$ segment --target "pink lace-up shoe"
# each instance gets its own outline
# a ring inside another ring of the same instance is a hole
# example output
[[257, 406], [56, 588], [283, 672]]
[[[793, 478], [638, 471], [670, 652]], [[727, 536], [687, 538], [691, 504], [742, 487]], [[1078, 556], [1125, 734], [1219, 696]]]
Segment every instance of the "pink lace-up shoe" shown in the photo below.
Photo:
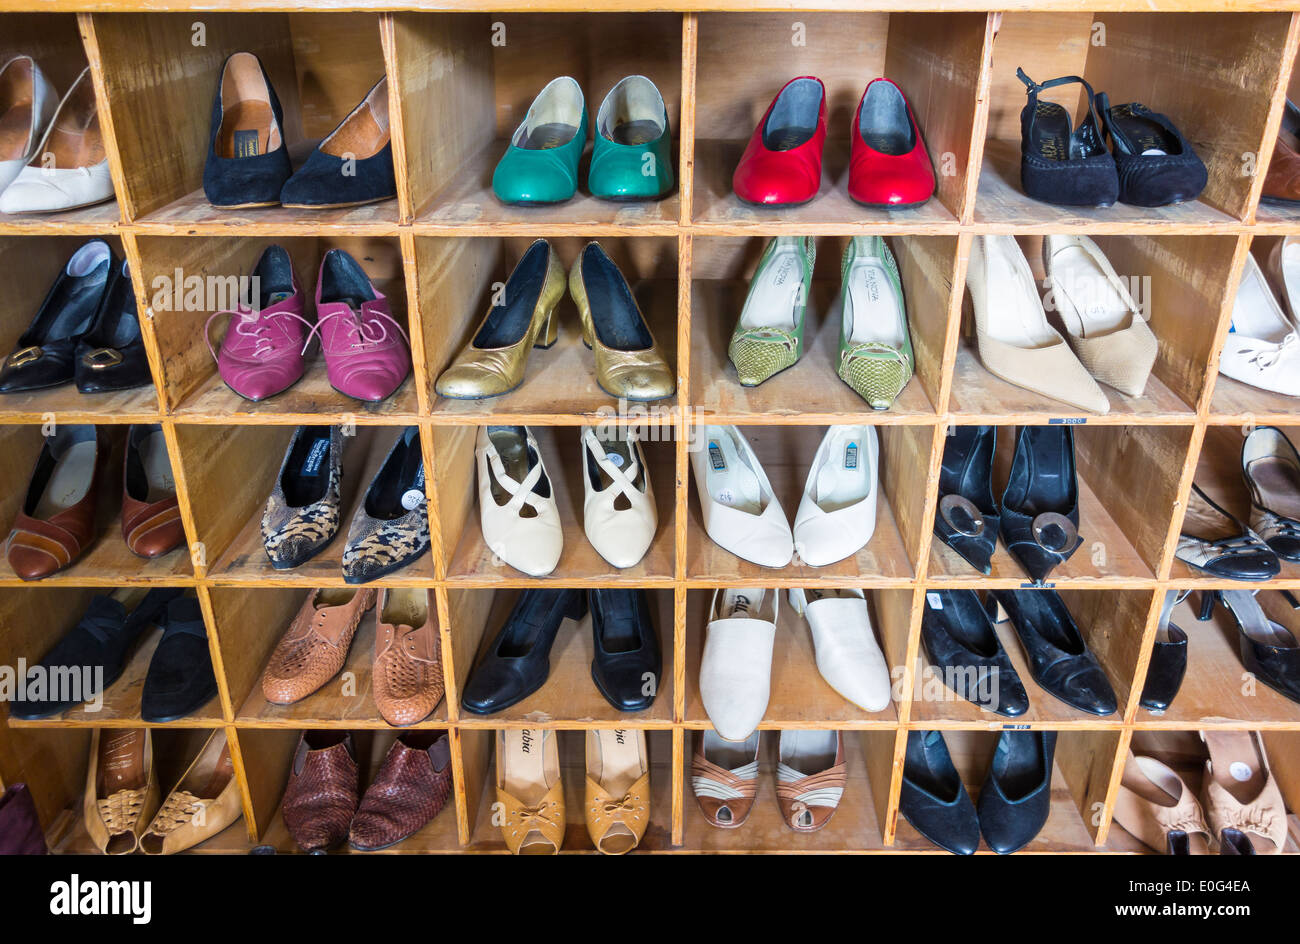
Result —
[[[205, 326], [205, 337], [222, 379], [231, 390], [248, 400], [259, 401], [282, 392], [298, 381], [304, 373], [304, 340], [312, 326], [304, 316], [304, 297], [295, 277], [287, 250], [273, 244], [263, 252], [254, 271], [258, 297], [258, 311], [241, 306], [236, 310], [219, 311], [210, 316]], [[219, 354], [213, 349], [209, 333], [212, 321], [224, 315], [231, 316]]]
[[411, 369], [408, 334], [391, 315], [387, 298], [377, 290], [360, 265], [345, 250], [331, 249], [322, 259], [316, 292], [317, 323], [313, 333], [319, 333], [330, 385], [345, 395], [364, 401], [380, 401], [391, 395], [404, 381]]

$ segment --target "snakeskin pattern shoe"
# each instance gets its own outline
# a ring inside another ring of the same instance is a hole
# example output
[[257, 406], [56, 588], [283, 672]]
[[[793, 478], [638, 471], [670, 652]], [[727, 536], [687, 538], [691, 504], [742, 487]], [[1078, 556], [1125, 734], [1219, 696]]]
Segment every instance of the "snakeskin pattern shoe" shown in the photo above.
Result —
[[340, 518], [341, 463], [343, 443], [340, 427], [304, 426], [298, 429], [289, 445], [274, 489], [267, 501], [262, 518], [261, 528], [265, 552], [276, 570], [295, 568], [308, 561], [329, 544], [338, 531]]
[[837, 374], [876, 410], [888, 410], [910, 380], [914, 371], [914, 359], [898, 265], [882, 236], [852, 237], [845, 249], [841, 269], [842, 322]]
[[355, 584], [369, 582], [406, 566], [425, 554], [430, 548], [430, 532], [426, 509], [425, 478], [418, 429], [412, 425], [402, 432], [369, 486], [364, 501], [352, 520], [342, 560], [342, 571], [346, 582]]
[[812, 237], [780, 236], [769, 241], [759, 262], [728, 348], [728, 356], [735, 367], [740, 383], [745, 386], [755, 386], [795, 364], [803, 353], [805, 319], [815, 257], [815, 244]]

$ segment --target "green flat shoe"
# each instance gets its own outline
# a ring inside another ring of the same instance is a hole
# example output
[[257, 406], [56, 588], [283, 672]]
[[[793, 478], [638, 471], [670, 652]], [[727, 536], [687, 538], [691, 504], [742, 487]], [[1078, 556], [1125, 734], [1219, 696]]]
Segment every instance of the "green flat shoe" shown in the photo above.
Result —
[[782, 236], [771, 239], [765, 249], [750, 284], [750, 288], [727, 351], [742, 385], [755, 386], [796, 363], [803, 352], [803, 336], [807, 304], [815, 258], [815, 245], [812, 237]]
[[495, 169], [492, 182], [493, 193], [504, 203], [518, 205], [559, 203], [571, 199], [576, 193], [579, 163], [586, 145], [587, 121], [584, 96], [576, 80], [566, 75], [552, 80], [533, 101], [524, 120], [512, 137], [511, 143]]
[[842, 261], [842, 321], [837, 374], [876, 410], [889, 409], [910, 380], [914, 371], [914, 357], [906, 315], [905, 303], [897, 264], [882, 236], [853, 237], [846, 247]]
[[608, 200], [652, 200], [661, 198], [673, 189], [672, 142], [667, 113], [662, 97], [654, 83], [644, 76], [634, 75], [621, 79], [607, 95], [598, 110], [595, 142], [588, 177], [588, 189], [592, 196]]

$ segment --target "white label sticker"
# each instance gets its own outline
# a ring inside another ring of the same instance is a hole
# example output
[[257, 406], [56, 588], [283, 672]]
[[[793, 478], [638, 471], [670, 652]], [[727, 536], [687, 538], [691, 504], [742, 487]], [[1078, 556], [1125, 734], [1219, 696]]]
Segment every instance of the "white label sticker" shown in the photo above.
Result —
[[943, 606], [941, 598], [939, 594], [935, 592], [927, 592], [926, 595], [927, 602], [931, 609], [942, 610]]
[[1239, 782], [1247, 782], [1253, 777], [1253, 770], [1251, 766], [1241, 761], [1237, 761], [1232, 763], [1229, 768], [1229, 772], [1233, 779]]
[[425, 499], [424, 491], [412, 488], [404, 492], [401, 498], [401, 506], [408, 511], [414, 511], [422, 505]]

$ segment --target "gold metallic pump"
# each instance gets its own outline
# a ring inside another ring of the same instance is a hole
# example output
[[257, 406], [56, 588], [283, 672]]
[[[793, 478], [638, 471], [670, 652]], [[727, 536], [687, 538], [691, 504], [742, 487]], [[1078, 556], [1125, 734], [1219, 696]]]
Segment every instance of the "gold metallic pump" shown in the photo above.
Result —
[[585, 245], [570, 273], [568, 286], [580, 313], [584, 343], [595, 355], [596, 377], [601, 389], [611, 396], [634, 401], [651, 401], [671, 396], [675, 390], [675, 376], [659, 349], [624, 277], [600, 245], [594, 241]]
[[495, 300], [471, 341], [438, 378], [434, 389], [440, 396], [457, 399], [478, 399], [499, 396], [510, 392], [523, 382], [530, 347], [550, 348], [558, 337], [557, 306], [564, 293], [565, 271], [554, 250], [546, 240], [538, 239], [529, 247], [509, 277], [499, 300]]

